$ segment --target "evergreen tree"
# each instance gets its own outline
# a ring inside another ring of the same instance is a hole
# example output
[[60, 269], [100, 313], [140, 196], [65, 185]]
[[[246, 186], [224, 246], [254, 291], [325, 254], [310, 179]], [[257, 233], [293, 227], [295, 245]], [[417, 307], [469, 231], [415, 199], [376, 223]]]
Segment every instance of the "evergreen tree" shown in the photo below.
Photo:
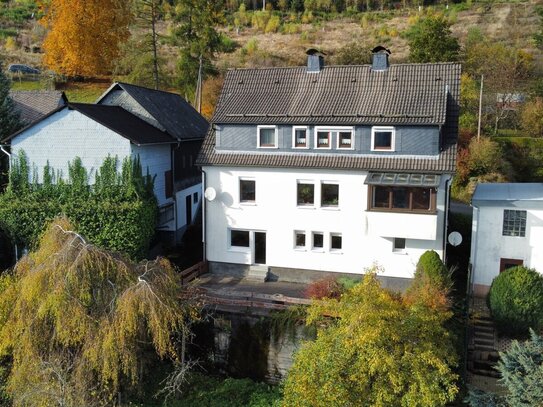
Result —
[[523, 343], [514, 340], [508, 352], [501, 353], [501, 359], [496, 367], [502, 376], [502, 381], [508, 391], [505, 398], [508, 405], [518, 407], [526, 407], [539, 406], [543, 405], [543, 338], [530, 329], [530, 339]]
[[443, 17], [437, 16], [435, 17], [428, 17], [419, 19], [411, 28], [408, 34], [408, 42], [410, 50], [410, 61], [417, 63], [448, 62], [457, 60], [460, 47], [457, 39], [453, 37], [450, 28], [450, 23]]
[[5, 76], [2, 65], [0, 63], [0, 140], [1, 140], [17, 131], [22, 125], [20, 119], [19, 114], [15, 108], [13, 101], [9, 95], [10, 85], [9, 79]]

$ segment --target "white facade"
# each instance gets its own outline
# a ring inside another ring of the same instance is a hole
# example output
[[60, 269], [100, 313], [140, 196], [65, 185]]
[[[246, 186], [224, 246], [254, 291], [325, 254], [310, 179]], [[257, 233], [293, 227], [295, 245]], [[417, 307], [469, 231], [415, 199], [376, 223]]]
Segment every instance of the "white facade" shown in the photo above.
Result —
[[174, 200], [166, 197], [165, 190], [165, 172], [172, 169], [170, 144], [139, 146], [132, 144], [129, 140], [76, 110], [65, 108], [19, 134], [11, 140], [12, 153], [15, 158], [21, 149], [25, 152], [32, 170], [36, 172], [40, 183], [43, 179], [43, 170], [47, 163], [55, 172], [59, 172], [65, 180], [68, 176], [68, 163], [79, 157], [89, 176], [89, 183], [94, 183], [96, 173], [108, 156], [117, 157], [119, 171], [123, 160], [127, 157], [136, 158], [139, 154], [143, 175], [148, 173], [155, 178], [154, 191], [160, 206]]
[[[520, 264], [543, 273], [543, 202], [517, 201], [513, 203], [498, 202], [494, 204], [474, 205], [473, 214], [471, 256], [472, 272], [471, 281], [475, 296], [483, 296], [487, 294], [493, 280], [507, 265]], [[526, 211], [525, 231], [524, 236], [514, 236], [504, 235], [503, 227], [505, 210], [514, 211]]]
[[[368, 187], [365, 183], [367, 171], [312, 170], [308, 169], [244, 168], [209, 166], [203, 168], [205, 175], [205, 188], [212, 187], [216, 192], [216, 198], [205, 203], [205, 223], [206, 257], [208, 261], [249, 265], [257, 263], [255, 243], [258, 232], [266, 232], [265, 264], [271, 267], [361, 274], [376, 261], [384, 270], [382, 276], [412, 278], [419, 256], [427, 250], [435, 250], [443, 258], [443, 236], [446, 219], [446, 192], [450, 176], [443, 175], [437, 191], [436, 213], [430, 214], [368, 211]], [[337, 207], [321, 207], [320, 202], [322, 183], [339, 184], [339, 201]], [[315, 185], [313, 206], [298, 206], [297, 201], [297, 183], [305, 181]], [[254, 202], [246, 203], [240, 202], [240, 180], [255, 180], [256, 198]], [[231, 230], [249, 231], [250, 241], [249, 247], [231, 246]], [[314, 233], [323, 234], [323, 248], [313, 248], [312, 237]], [[305, 247], [296, 247], [295, 232], [305, 232]], [[341, 236], [341, 249], [332, 249], [332, 236]], [[405, 249], [394, 250], [394, 239], [405, 239]]]

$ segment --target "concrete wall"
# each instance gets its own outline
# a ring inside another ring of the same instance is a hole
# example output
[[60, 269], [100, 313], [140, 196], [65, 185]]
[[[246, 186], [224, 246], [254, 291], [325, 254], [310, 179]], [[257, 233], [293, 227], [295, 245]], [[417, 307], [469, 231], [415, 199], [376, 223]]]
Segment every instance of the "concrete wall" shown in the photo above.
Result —
[[[359, 126], [355, 127], [354, 149], [337, 149], [337, 138], [332, 136], [332, 149], [315, 149], [315, 126], [308, 126], [309, 149], [293, 148], [292, 134], [293, 126], [278, 126], [278, 148], [263, 151], [295, 151], [301, 154], [313, 153], [317, 151], [321, 153], [340, 154], [386, 154], [386, 152], [379, 152], [371, 151], [371, 126]], [[395, 126], [395, 149], [394, 154], [409, 155], [439, 155], [439, 130], [437, 126]], [[257, 125], [221, 125], [216, 132], [216, 150], [247, 151], [261, 150], [257, 149]]]
[[96, 172], [108, 155], [119, 158], [119, 170], [123, 158], [130, 156], [131, 148], [129, 141], [106, 127], [92, 120], [80, 113], [67, 108], [38, 123], [11, 140], [12, 152], [15, 157], [22, 148], [26, 154], [30, 165], [36, 169], [38, 176], [38, 183], [43, 181], [43, 169], [47, 163], [56, 171], [60, 171], [65, 180], [68, 176], [68, 162], [79, 156], [90, 177], [90, 183], [94, 183], [94, 179]]
[[[255, 169], [206, 167], [206, 187], [214, 187], [218, 195], [212, 202], [206, 202], [206, 245], [207, 261], [248, 265], [254, 263], [254, 231], [265, 231], [267, 235], [267, 265], [272, 267], [327, 271], [360, 274], [375, 262], [384, 267], [383, 276], [411, 278], [419, 257], [424, 251], [434, 249], [442, 256], [443, 236], [445, 217], [445, 182], [448, 177], [443, 175], [437, 198], [437, 214], [378, 213], [367, 211], [368, 199], [368, 186], [363, 184], [368, 173], [360, 171], [349, 172], [289, 169]], [[339, 206], [335, 208], [322, 208], [319, 204], [321, 180], [339, 183]], [[297, 179], [315, 182], [315, 207], [299, 207], [296, 203]], [[256, 202], [251, 204], [239, 203], [239, 178], [252, 178], [256, 180]], [[250, 230], [251, 244], [250, 248], [230, 247], [230, 229]], [[324, 250], [316, 251], [311, 248], [311, 232], [322, 232], [324, 236]], [[342, 251], [330, 251], [330, 233], [340, 233], [342, 237]], [[294, 231], [306, 231], [306, 249], [296, 249], [294, 243]], [[393, 238], [406, 238], [406, 249], [399, 253], [393, 251]]]
[[[473, 214], [471, 255], [472, 271], [472, 280], [474, 292], [478, 297], [486, 295], [494, 278], [500, 273], [500, 258], [518, 259], [523, 261], [524, 266], [534, 268], [543, 274], [543, 204], [539, 203], [539, 209], [531, 203], [516, 202], [513, 206], [486, 206], [474, 207]], [[525, 237], [503, 236], [503, 209], [527, 210], [526, 229]]]

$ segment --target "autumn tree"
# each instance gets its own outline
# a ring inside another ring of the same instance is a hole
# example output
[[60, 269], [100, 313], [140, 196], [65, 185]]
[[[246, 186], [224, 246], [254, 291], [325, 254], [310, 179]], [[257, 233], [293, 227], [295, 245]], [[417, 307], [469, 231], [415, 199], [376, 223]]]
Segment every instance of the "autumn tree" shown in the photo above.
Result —
[[66, 219], [56, 219], [41, 238], [39, 247], [17, 263], [12, 274], [5, 275], [0, 285], [0, 353], [11, 357], [13, 362], [7, 381], [7, 391], [11, 395], [14, 406], [83, 406], [112, 405], [119, 392], [124, 392], [124, 396], [139, 383], [148, 368], [149, 352], [153, 350], [159, 358], [183, 359], [175, 339], [178, 333], [186, 333], [189, 321], [196, 317], [197, 308], [196, 297], [183, 288], [178, 275], [166, 258], [134, 264], [117, 254], [97, 248], [73, 231], [73, 227]]
[[522, 128], [525, 134], [525, 135], [535, 137], [543, 137], [543, 98], [537, 97], [529, 101], [524, 104], [521, 111], [521, 118]]
[[186, 98], [194, 95], [198, 79], [200, 67], [201, 67], [202, 78], [215, 71], [212, 62], [221, 45], [221, 39], [216, 27], [223, 19], [224, 5], [222, 0], [178, 0], [174, 19], [175, 25], [173, 36], [176, 43], [179, 47], [179, 56], [177, 64], [178, 85]]
[[452, 34], [450, 28], [450, 24], [444, 16], [427, 16], [419, 19], [410, 29], [408, 33], [408, 43], [410, 51], [409, 59], [413, 62], [418, 63], [443, 62], [457, 61], [460, 48], [458, 41]]
[[99, 75], [110, 74], [113, 63], [119, 55], [119, 45], [128, 39], [129, 33], [128, 27], [132, 17], [130, 6], [130, 2], [122, 0], [53, 0], [47, 1], [43, 0], [39, 3], [45, 16], [40, 20], [48, 30], [43, 46], [45, 53], [43, 61], [44, 65], [55, 72], [70, 76], [82, 76], [93, 77]]
[[284, 406], [357, 406], [361, 405], [382, 406], [443, 406], [454, 399], [458, 391], [456, 383], [457, 375], [451, 370], [457, 361], [451, 336], [444, 325], [452, 314], [449, 310], [447, 295], [437, 287], [432, 287], [428, 284], [421, 285], [420, 294], [404, 298], [381, 287], [375, 273], [369, 272], [362, 281], [337, 299], [316, 300], [308, 312], [308, 324], [316, 323], [319, 328], [315, 342], [305, 342], [295, 356], [293, 365], [285, 382]]

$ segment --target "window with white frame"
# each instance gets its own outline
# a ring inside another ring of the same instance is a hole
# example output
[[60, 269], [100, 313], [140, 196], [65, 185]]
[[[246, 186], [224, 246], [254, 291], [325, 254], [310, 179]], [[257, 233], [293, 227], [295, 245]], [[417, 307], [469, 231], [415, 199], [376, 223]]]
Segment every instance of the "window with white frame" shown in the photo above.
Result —
[[307, 127], [303, 126], [294, 126], [293, 129], [293, 147], [296, 148], [307, 148], [309, 147], [308, 142], [308, 131]]
[[294, 238], [295, 240], [294, 245], [296, 249], [305, 249], [306, 247], [306, 233], [303, 231], [295, 231], [295, 235]]
[[316, 148], [321, 148], [330, 149], [331, 147], [331, 132], [326, 130], [320, 130], [316, 132]]
[[240, 179], [239, 184], [239, 189], [240, 193], [239, 195], [240, 203], [254, 203], [256, 200], [256, 181], [253, 179]]
[[233, 247], [249, 248], [250, 246], [250, 232], [245, 230], [230, 230], [230, 246]]
[[371, 147], [372, 151], [395, 151], [395, 128], [390, 126], [372, 126], [371, 141]]
[[321, 185], [321, 207], [338, 207], [339, 201], [339, 185], [336, 183], [327, 183], [323, 182]]
[[404, 252], [406, 247], [406, 239], [404, 238], [394, 238], [393, 241], [393, 251], [396, 252]]
[[333, 252], [341, 251], [342, 249], [342, 235], [338, 233], [331, 233], [330, 236], [330, 250]]
[[323, 233], [319, 232], [313, 232], [312, 235], [312, 249], [315, 250], [323, 250], [324, 246], [324, 237]]
[[277, 148], [277, 126], [267, 126], [261, 125], [263, 126], [257, 126], [257, 134], [258, 132], [257, 140], [257, 144], [259, 148]]
[[321, 126], [315, 128], [315, 144], [316, 148], [329, 149], [331, 148], [333, 139], [336, 139], [337, 147], [339, 149], [354, 149], [354, 128], [350, 127], [325, 127]]
[[527, 211], [523, 210], [508, 210], [504, 210], [502, 235], [506, 236], [525, 237], [526, 227], [526, 223]]
[[297, 184], [297, 206], [313, 206], [315, 199], [315, 185], [312, 183], [300, 181]]

